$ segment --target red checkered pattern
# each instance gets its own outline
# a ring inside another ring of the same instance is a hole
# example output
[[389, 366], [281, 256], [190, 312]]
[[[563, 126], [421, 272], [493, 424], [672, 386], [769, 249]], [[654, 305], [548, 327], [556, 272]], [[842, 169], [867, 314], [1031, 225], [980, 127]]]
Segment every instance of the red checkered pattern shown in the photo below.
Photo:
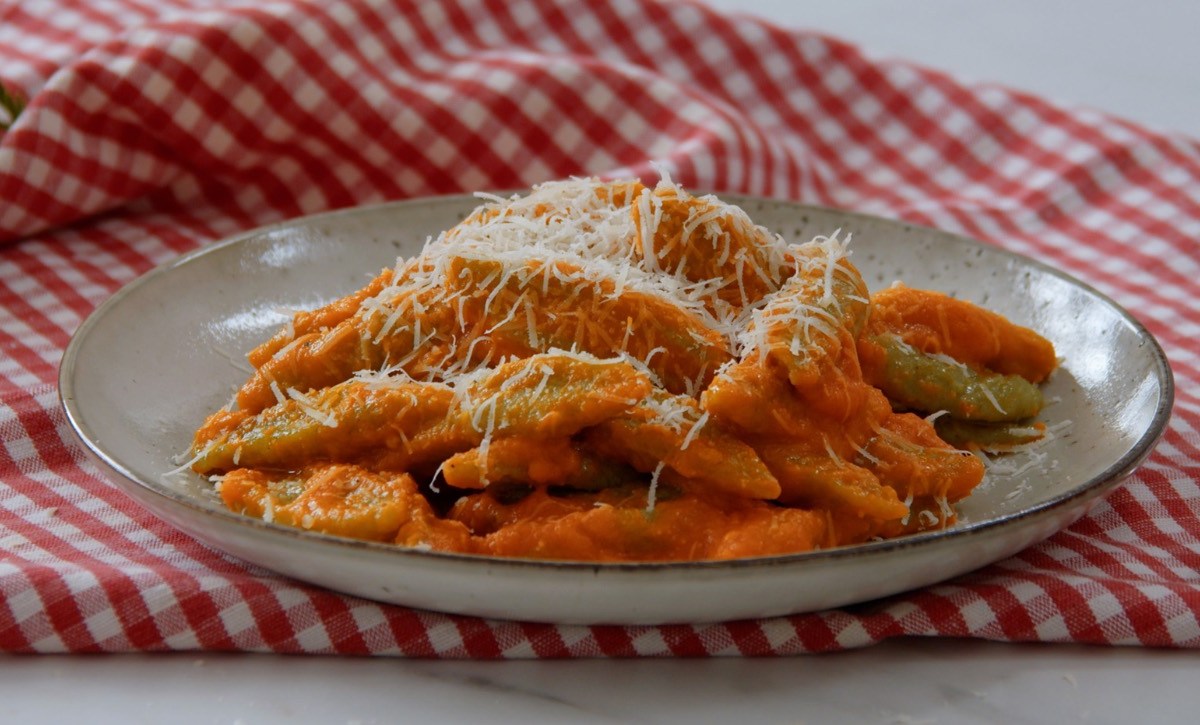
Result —
[[[899, 63], [878, 63], [838, 40], [719, 14], [682, 2], [559, 0], [344, 0], [334, 3], [293, 0], [63, 0], [8, 5], [0, 13], [0, 83], [30, 100], [0, 144], [0, 365], [0, 649], [10, 652], [224, 650], [491, 658], [611, 656], [773, 655], [857, 647], [901, 635], [1179, 647], [1200, 647], [1200, 289], [1200, 143], [996, 87], [962, 85], [946, 75]], [[216, 554], [157, 520], [101, 479], [69, 434], [55, 397], [56, 364], [73, 330], [106, 296], [158, 263], [237, 231], [300, 214], [403, 197], [528, 184], [573, 174], [652, 175], [652, 158], [688, 186], [783, 197], [895, 217], [959, 232], [1047, 261], [1093, 284], [1135, 313], [1162, 341], [1179, 385], [1175, 415], [1160, 446], [1136, 476], [1068, 530], [1008, 560], [938, 586], [844, 610], [759, 621], [671, 627], [578, 627], [489, 621], [386, 606], [304, 586]]]

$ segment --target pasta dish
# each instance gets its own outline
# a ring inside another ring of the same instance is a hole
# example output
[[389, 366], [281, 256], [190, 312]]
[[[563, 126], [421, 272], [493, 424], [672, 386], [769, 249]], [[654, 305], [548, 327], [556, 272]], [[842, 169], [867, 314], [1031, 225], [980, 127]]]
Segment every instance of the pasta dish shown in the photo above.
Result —
[[472, 214], [353, 293], [293, 319], [247, 356], [254, 370], [227, 407], [212, 413], [196, 432], [187, 467], [210, 479], [228, 509], [276, 523], [341, 536], [449, 552], [591, 562], [703, 560], [766, 556], [828, 548], [948, 526], [956, 520], [954, 506], [980, 484], [986, 471], [977, 451], [1004, 451], [1041, 438], [1042, 384], [1058, 365], [1053, 345], [1043, 337], [971, 302], [898, 283], [872, 293], [851, 260], [850, 240], [837, 232], [802, 243], [787, 242], [715, 196], [694, 196], [664, 176], [654, 187], [635, 181], [569, 180], [542, 184], [521, 197], [486, 197]]

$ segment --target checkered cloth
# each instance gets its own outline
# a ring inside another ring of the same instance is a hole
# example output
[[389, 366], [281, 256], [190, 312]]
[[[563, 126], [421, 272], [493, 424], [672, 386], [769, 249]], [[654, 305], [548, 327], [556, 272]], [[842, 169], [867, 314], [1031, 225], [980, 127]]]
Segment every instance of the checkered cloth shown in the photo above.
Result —
[[[0, 144], [0, 434], [0, 650], [12, 652], [222, 650], [490, 658], [610, 656], [773, 655], [857, 647], [900, 635], [1181, 647], [1200, 647], [1200, 453], [1200, 143], [993, 86], [966, 86], [945, 75], [902, 63], [873, 61], [849, 44], [681, 2], [561, 0], [339, 0], [112, 0], [97, 2], [8, 3], [0, 12], [0, 84], [29, 101]], [[1069, 529], [1017, 556], [937, 586], [842, 610], [756, 621], [659, 627], [583, 627], [491, 621], [382, 605], [296, 583], [213, 552], [156, 519], [104, 480], [70, 434], [56, 399], [56, 366], [69, 337], [87, 314], [118, 288], [161, 262], [232, 233], [296, 215], [398, 198], [530, 184], [571, 174], [654, 175], [649, 161], [660, 161], [686, 186], [789, 198], [892, 217], [960, 232], [1051, 263], [1096, 286], [1132, 311], [1160, 340], [1173, 364], [1178, 388], [1174, 419], [1156, 451], [1135, 476]]]

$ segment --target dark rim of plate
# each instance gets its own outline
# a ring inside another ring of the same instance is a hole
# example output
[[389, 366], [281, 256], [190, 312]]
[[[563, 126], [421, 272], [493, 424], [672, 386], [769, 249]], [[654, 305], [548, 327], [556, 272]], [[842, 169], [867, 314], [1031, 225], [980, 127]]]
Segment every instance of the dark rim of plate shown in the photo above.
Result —
[[[1088, 501], [1100, 496], [1126, 479], [1148, 456], [1165, 431], [1175, 399], [1173, 375], [1162, 348], [1150, 332], [1124, 308], [1098, 290], [1064, 272], [1029, 257], [958, 234], [873, 215], [772, 198], [720, 193], [720, 199], [741, 206], [752, 204], [792, 209], [798, 213], [819, 212], [935, 234], [951, 241], [1005, 257], [1061, 279], [1082, 290], [1109, 307], [1143, 339], [1148, 340], [1160, 394], [1152, 422], [1126, 453], [1098, 474], [1062, 494], [1029, 507], [1001, 516], [891, 539], [777, 556], [719, 560], [650, 562], [589, 562], [499, 557], [413, 549], [390, 544], [357, 540], [289, 527], [241, 515], [167, 487], [160, 482], [143, 480], [97, 445], [74, 402], [72, 375], [78, 355], [92, 327], [125, 296], [147, 281], [201, 257], [266, 234], [341, 217], [437, 204], [462, 208], [464, 214], [480, 202], [476, 195], [453, 195], [409, 199], [319, 213], [249, 230], [184, 254], [157, 267], [127, 284], [98, 306], [74, 333], [62, 357], [59, 375], [59, 398], [71, 429], [94, 458], [120, 479], [191, 511], [218, 518], [230, 524], [284, 536], [393, 557], [408, 557], [498, 567], [661, 573], [666, 570], [693, 569], [714, 570], [793, 565], [888, 553], [987, 533], [1016, 522], [1037, 520], [1081, 499]], [[505, 196], [520, 192], [509, 190], [496, 193]]]

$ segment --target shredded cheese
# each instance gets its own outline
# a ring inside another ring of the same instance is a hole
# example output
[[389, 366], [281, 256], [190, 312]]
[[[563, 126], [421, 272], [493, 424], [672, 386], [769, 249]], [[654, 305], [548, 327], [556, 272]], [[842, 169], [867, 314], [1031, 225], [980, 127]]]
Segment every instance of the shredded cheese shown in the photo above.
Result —
[[652, 474], [647, 495], [647, 500], [646, 513], [649, 514], [653, 512], [656, 504], [657, 491], [659, 478], [665, 466], [665, 462], [660, 461], [655, 468]]

